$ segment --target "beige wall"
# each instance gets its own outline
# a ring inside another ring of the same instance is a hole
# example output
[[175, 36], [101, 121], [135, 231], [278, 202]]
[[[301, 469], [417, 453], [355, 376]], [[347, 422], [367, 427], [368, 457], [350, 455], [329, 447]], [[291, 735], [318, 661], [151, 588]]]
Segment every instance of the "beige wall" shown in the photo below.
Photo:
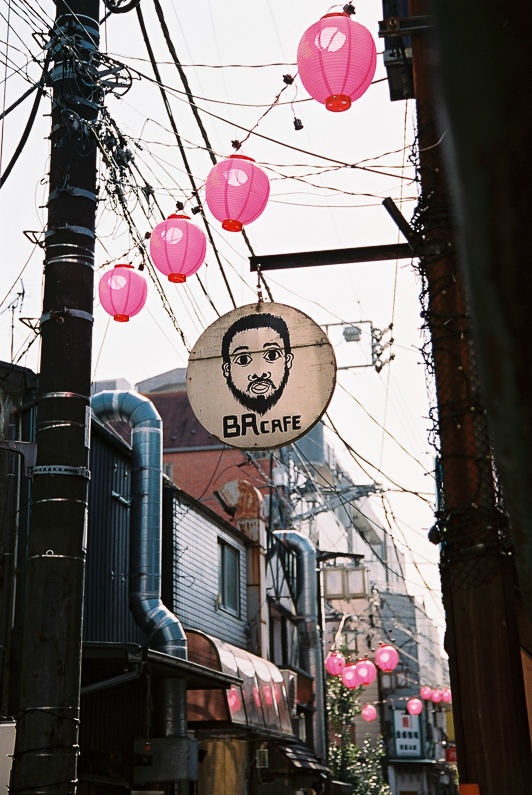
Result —
[[248, 788], [247, 742], [243, 740], [217, 739], [200, 742], [200, 757], [202, 750], [206, 751], [206, 757], [199, 763], [198, 782], [198, 795], [246, 795]]

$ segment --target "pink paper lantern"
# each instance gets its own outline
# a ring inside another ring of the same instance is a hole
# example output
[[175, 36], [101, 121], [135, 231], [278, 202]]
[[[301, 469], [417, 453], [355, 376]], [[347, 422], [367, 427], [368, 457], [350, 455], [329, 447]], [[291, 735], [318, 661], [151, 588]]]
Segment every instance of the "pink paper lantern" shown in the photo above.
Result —
[[441, 697], [442, 702], [447, 703], [452, 703], [452, 693], [450, 689], [449, 688], [445, 688], [441, 691], [442, 699]]
[[394, 670], [398, 664], [399, 659], [399, 655], [394, 646], [382, 644], [380, 645], [375, 654], [375, 664], [384, 672], [390, 672]]
[[368, 29], [351, 19], [348, 13], [335, 12], [325, 15], [305, 31], [298, 46], [297, 57], [299, 75], [305, 88], [311, 96], [331, 111], [340, 112], [348, 109], [354, 101], [361, 97], [371, 84], [376, 68], [376, 47], [372, 36]]
[[341, 674], [345, 666], [345, 659], [341, 652], [337, 651], [331, 651], [327, 656], [325, 662], [325, 666], [327, 671], [330, 675], [337, 676]]
[[430, 700], [432, 695], [432, 688], [429, 686], [425, 685], [420, 688], [420, 695], [423, 700]]
[[374, 705], [368, 704], [362, 708], [361, 713], [361, 717], [366, 721], [370, 722], [375, 720], [377, 716], [377, 711]]
[[375, 680], [377, 671], [375, 666], [371, 661], [364, 659], [359, 661], [356, 665], [356, 671], [360, 679], [360, 685], [366, 686], [370, 684]]
[[411, 715], [418, 715], [422, 712], [423, 708], [423, 702], [418, 698], [410, 698], [407, 702], [406, 706], [407, 712]]
[[190, 222], [190, 216], [173, 214], [156, 226], [150, 235], [150, 254], [156, 268], [163, 274], [167, 276], [170, 282], [181, 283], [185, 281], [187, 277], [192, 275], [200, 268], [204, 261], [206, 252], [206, 237], [202, 230]]
[[114, 268], [103, 275], [99, 283], [99, 295], [100, 301], [105, 311], [112, 315], [114, 320], [120, 322], [127, 322], [131, 316], [136, 315], [144, 306], [147, 296], [147, 285], [142, 275], [130, 264], [116, 264]]
[[343, 669], [341, 673], [342, 683], [347, 687], [351, 689], [354, 688], [359, 687], [361, 684], [360, 678], [357, 672], [355, 664], [351, 663], [346, 665]]
[[442, 691], [440, 690], [433, 690], [431, 696], [431, 701], [434, 703], [440, 703], [442, 700]]
[[215, 218], [222, 222], [222, 228], [228, 231], [241, 231], [243, 226], [252, 222], [262, 213], [266, 206], [269, 197], [270, 187], [267, 175], [254, 163], [253, 159], [242, 155], [234, 154], [227, 159], [216, 164], [211, 170], [207, 178], [205, 188], [205, 196], [208, 207]]

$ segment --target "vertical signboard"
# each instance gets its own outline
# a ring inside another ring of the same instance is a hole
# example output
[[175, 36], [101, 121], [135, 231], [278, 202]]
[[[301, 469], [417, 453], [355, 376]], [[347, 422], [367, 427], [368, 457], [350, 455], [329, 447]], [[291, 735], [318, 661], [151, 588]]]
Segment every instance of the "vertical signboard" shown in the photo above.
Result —
[[397, 757], [410, 757], [421, 758], [422, 754], [422, 746], [420, 720], [420, 715], [411, 715], [405, 710], [394, 710], [394, 729], [395, 751]]

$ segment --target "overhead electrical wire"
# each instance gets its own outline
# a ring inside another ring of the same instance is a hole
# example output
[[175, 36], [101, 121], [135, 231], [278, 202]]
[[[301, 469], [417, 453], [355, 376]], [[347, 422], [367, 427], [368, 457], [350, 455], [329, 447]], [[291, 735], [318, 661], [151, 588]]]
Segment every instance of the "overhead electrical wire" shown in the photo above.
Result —
[[[180, 63], [173, 43], [170, 34], [159, 0], [153, 0], [154, 5], [164, 38], [184, 86], [188, 102], [208, 151], [212, 164], [216, 166], [217, 160], [199, 112], [186, 75]], [[261, 271], [259, 271], [258, 277], [267, 291], [270, 300], [273, 300], [269, 287]], [[255, 254], [245, 230], [240, 231], [252, 256]], [[182, 156], [183, 158], [183, 153], [180, 149]]]
[[[31, 17], [38, 22], [34, 29], [37, 34], [41, 29], [43, 24], [49, 26], [53, 21], [51, 16], [47, 15], [42, 8], [42, 4], [36, 4], [31, 0], [16, 0], [13, 4], [14, 7], [19, 6], [24, 6], [25, 8], [24, 12], [27, 19], [29, 21]], [[22, 17], [22, 13], [20, 13], [21, 19]]]
[[[423, 474], [433, 474], [427, 472], [426, 468], [420, 460], [415, 456], [387, 429], [386, 425], [380, 422], [361, 402], [351, 391], [347, 390], [343, 384], [336, 382], [340, 387], [359, 407], [364, 413], [382, 432], [386, 436], [397, 445], [398, 448], [413, 461], [420, 466], [423, 471]], [[379, 471], [378, 466], [376, 471]]]
[[[190, 168], [174, 118], [164, 89], [160, 80], [160, 75], [141, 10], [140, 6], [136, 8], [137, 16], [142, 35], [154, 72], [168, 117], [174, 133], [191, 185], [194, 196], [199, 200], [198, 189]], [[204, 210], [200, 201], [199, 203], [200, 211], [205, 222], [208, 236], [228, 293], [232, 302], [234, 308], [236, 308], [236, 302], [222, 265], [208, 225], [206, 221]]]
[[41, 78], [37, 87], [37, 93], [24, 129], [10, 161], [0, 176], [0, 188], [2, 188], [13, 169], [27, 142], [37, 115], [38, 108], [45, 89], [48, 67], [51, 57], [51, 49], [49, 49], [46, 54]]
[[[141, 256], [144, 265], [160, 297], [163, 307], [167, 313], [176, 331], [177, 331], [186, 350], [190, 352], [190, 347], [170, 305], [160, 282], [159, 276], [151, 264], [151, 261], [146, 251], [143, 237], [139, 232], [136, 226], [130, 211], [125, 201], [123, 192], [120, 181], [115, 177], [116, 192], [116, 196], [122, 209], [123, 217], [132, 235], [133, 239], [137, 241], [136, 246]], [[95, 136], [99, 149], [111, 170], [116, 169], [116, 164], [113, 162], [109, 152], [103, 141], [96, 134]]]
[[[328, 162], [329, 163], [334, 162], [336, 168], [348, 168], [350, 169], [355, 168], [359, 168], [353, 164], [347, 163], [340, 161], [333, 161], [333, 159], [320, 156], [313, 152], [311, 152], [288, 145], [290, 149], [294, 150], [309, 156], [312, 158], [318, 158], [322, 161]], [[286, 146], [283, 142], [270, 138], [266, 136], [261, 136], [259, 133], [259, 137], [263, 137], [267, 140], [271, 141], [277, 145]], [[362, 169], [367, 170], [373, 173], [381, 173], [381, 171], [375, 171], [375, 169]], [[321, 189], [324, 187], [322, 186], [313, 186], [311, 182], [308, 182], [307, 185]], [[228, 123], [234, 125], [234, 122], [226, 119], [222, 119], [223, 122]], [[243, 126], [238, 128], [249, 132], [249, 128]], [[202, 108], [198, 108], [198, 112], [200, 109], [202, 113], [210, 113]], [[134, 233], [136, 237], [139, 234], [136, 226]], [[391, 176], [397, 176], [389, 173], [384, 175], [388, 177]], [[158, 82], [162, 85], [159, 78], [154, 82]], [[132, 8], [127, 10], [133, 10], [133, 6], [137, 4], [131, 4]], [[282, 180], [287, 178], [283, 175], [281, 175]], [[212, 301], [211, 305], [214, 309], [214, 304]], [[213, 115], [215, 114], [209, 114], [214, 116], [214, 118], [220, 118]], [[301, 177], [299, 181], [305, 181]], [[401, 491], [403, 490], [399, 485], [398, 487]], [[206, 147], [207, 151], [209, 151], [209, 147]], [[338, 191], [341, 192], [345, 194], [345, 191]], [[328, 166], [324, 166], [324, 168], [328, 168]], [[213, 246], [213, 250], [215, 250], [215, 246]], [[35, 90], [33, 87], [31, 91]], [[134, 188], [135, 191], [138, 188]], [[377, 167], [380, 169], [381, 167]], [[211, 149], [212, 152], [212, 146]]]
[[397, 487], [404, 493], [409, 493], [417, 496], [421, 500], [429, 505], [433, 504], [428, 500], [418, 491], [407, 489], [399, 484], [397, 481], [382, 472], [379, 467], [373, 464], [356, 451], [352, 446], [340, 433], [334, 422], [328, 413], [326, 413], [325, 417], [338, 438], [359, 466], [361, 461], [374, 469], [380, 475], [386, 478], [387, 481]]
[[[310, 151], [278, 139], [263, 134], [253, 129], [252, 135], [256, 137], [270, 142], [274, 144], [328, 163], [332, 163], [347, 168], [355, 169], [371, 173], [381, 173], [371, 168]], [[130, 67], [131, 71], [135, 73], [139, 77], [145, 79], [150, 82], [157, 84], [159, 88], [174, 96], [179, 100], [187, 103], [186, 92], [181, 92], [163, 82], [157, 68], [158, 77], [153, 78], [140, 71]], [[249, 133], [249, 127], [236, 123], [233, 119], [229, 119], [218, 115], [199, 105], [195, 96], [194, 101], [194, 106], [197, 111], [209, 116], [246, 133]], [[392, 177], [402, 179], [402, 177], [392, 174], [387, 175]], [[157, 65], [161, 62], [154, 61]]]
[[[398, 579], [406, 584], [414, 585], [414, 582], [405, 577], [399, 557], [397, 557], [399, 571], [391, 566], [388, 560], [378, 553], [374, 546], [364, 535], [360, 535], [361, 539], [369, 548], [374, 557], [384, 569]], [[291, 446], [295, 451], [303, 467], [312, 478], [315, 485], [317, 485], [317, 491], [322, 500], [322, 507], [316, 509], [315, 513], [321, 512], [327, 509], [327, 500], [316, 480], [315, 475], [320, 474], [313, 463], [301, 453], [296, 444]], [[341, 490], [332, 489], [332, 495], [339, 499], [342, 506], [346, 508], [357, 501], [343, 497]], [[396, 540], [392, 533], [379, 523], [378, 527], [391, 541], [395, 550], [396, 548]], [[364, 516], [364, 511], [357, 505], [357, 509], [362, 516]], [[366, 516], [369, 521], [374, 521], [372, 517]], [[352, 524], [356, 530], [356, 519]], [[308, 513], [312, 514], [312, 510]]]
[[119, 0], [103, 0], [104, 6], [108, 10], [110, 14], [118, 14], [127, 13], [132, 10], [136, 9], [140, 4], [141, 0]]
[[[211, 154], [211, 159], [213, 159], [212, 147], [208, 143], [208, 149], [210, 156]], [[194, 100], [192, 103], [195, 111], [195, 115], [197, 116], [196, 108], [196, 104]], [[189, 96], [189, 100], [191, 100], [191, 94], [190, 90], [188, 90]], [[252, 128], [252, 130], [248, 132], [248, 138], [251, 133], [251, 131], [255, 128]], [[316, 187], [321, 188], [321, 186], [317, 186], [315, 185], [312, 187]], [[155, 0], [156, 4], [157, 5], [158, 5], [157, 1]], [[212, 161], [215, 162], [215, 159]]]
[[[212, 148], [210, 148], [211, 153], [212, 152]], [[160, 9], [160, 6], [159, 7]], [[185, 162], [186, 162], [186, 161], [185, 160]]]
[[29, 96], [36, 90], [40, 87], [40, 81], [34, 84], [7, 108], [1, 112], [0, 117], [0, 121], [2, 120], [17, 107]]

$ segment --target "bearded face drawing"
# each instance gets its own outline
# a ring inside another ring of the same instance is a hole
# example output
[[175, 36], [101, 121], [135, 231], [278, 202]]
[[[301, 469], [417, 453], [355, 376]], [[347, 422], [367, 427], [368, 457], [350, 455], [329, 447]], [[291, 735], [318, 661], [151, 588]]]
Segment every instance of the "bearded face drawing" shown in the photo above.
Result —
[[277, 403], [284, 391], [293, 361], [288, 327], [282, 318], [269, 313], [242, 316], [228, 328], [223, 337], [221, 349], [223, 374], [227, 381], [228, 386], [235, 399], [246, 408], [262, 416]]

